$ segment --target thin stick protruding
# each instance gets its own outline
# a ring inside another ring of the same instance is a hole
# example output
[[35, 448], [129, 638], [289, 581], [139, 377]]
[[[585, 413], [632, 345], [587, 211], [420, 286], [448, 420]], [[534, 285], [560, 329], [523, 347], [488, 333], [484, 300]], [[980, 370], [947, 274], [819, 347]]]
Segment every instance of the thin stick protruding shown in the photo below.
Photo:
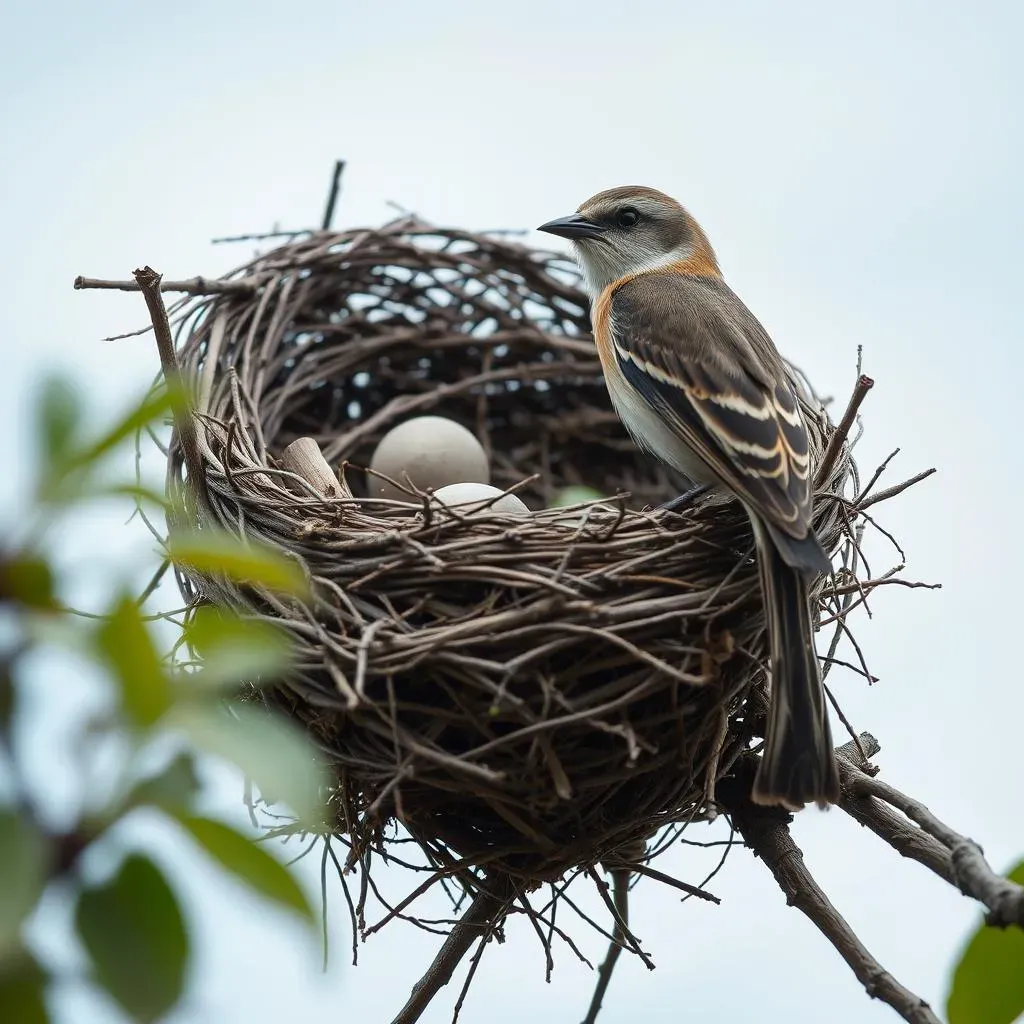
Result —
[[[177, 359], [167, 312], [161, 293], [161, 274], [150, 267], [134, 270], [134, 277], [149, 309], [164, 377], [168, 385], [183, 395], [188, 394], [187, 383], [180, 369]], [[189, 480], [204, 505], [209, 505], [204, 465], [197, 434], [195, 420], [190, 409], [176, 403], [174, 411], [175, 426], [178, 432]]]
[[868, 393], [874, 385], [874, 379], [862, 374], [857, 381], [846, 410], [835, 432], [830, 439], [817, 471], [817, 480], [819, 487], [827, 481], [833, 469], [852, 428], [861, 404]]
[[[238, 280], [213, 280], [200, 276], [185, 280], [161, 281], [159, 287], [161, 292], [177, 292], [195, 295], [236, 294], [249, 295], [258, 289], [258, 282], [251, 277]], [[138, 280], [114, 280], [91, 278], [80, 275], [75, 278], [73, 286], [75, 290], [114, 290], [130, 292], [143, 290]]]

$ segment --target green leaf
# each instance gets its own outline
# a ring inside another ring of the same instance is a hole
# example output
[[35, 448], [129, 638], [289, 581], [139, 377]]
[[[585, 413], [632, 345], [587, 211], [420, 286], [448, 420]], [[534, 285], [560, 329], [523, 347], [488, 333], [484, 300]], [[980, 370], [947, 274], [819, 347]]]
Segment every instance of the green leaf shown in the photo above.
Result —
[[112, 668], [120, 687], [121, 703], [125, 712], [136, 725], [148, 727], [158, 720], [170, 706], [172, 695], [167, 677], [137, 603], [130, 596], [123, 596], [118, 601], [109, 617], [102, 622], [97, 631], [97, 643], [100, 651]]
[[181, 702], [168, 715], [168, 723], [179, 727], [196, 746], [210, 754], [224, 758], [236, 764], [246, 776], [255, 782], [268, 802], [283, 801], [301, 822], [311, 829], [321, 829], [326, 816], [322, 795], [326, 788], [326, 775], [312, 745], [298, 728], [278, 714], [273, 714], [252, 705], [241, 704], [233, 705], [231, 714], [219, 704], [213, 705], [203, 702]]
[[126, 802], [129, 807], [148, 805], [157, 807], [170, 813], [175, 813], [189, 809], [200, 787], [193, 754], [189, 752], [182, 752], [177, 755], [162, 772], [142, 780], [134, 786]]
[[48, 978], [44, 971], [32, 955], [24, 948], [0, 961], [0, 1005], [3, 1009], [4, 1019], [19, 1024], [48, 1024], [49, 1017], [44, 998]]
[[167, 548], [171, 559], [200, 573], [223, 574], [241, 583], [261, 584], [272, 590], [300, 595], [305, 594], [308, 588], [306, 577], [297, 563], [269, 545], [254, 541], [244, 543], [225, 532], [207, 529], [200, 532], [180, 533], [170, 537]]
[[[947, 1003], [948, 1024], [1011, 1024], [1024, 1016], [1024, 929], [1012, 926], [1001, 929], [982, 924], [968, 943], [955, 970]], [[1024, 860], [1008, 875], [1011, 881], [1024, 886]]]
[[598, 500], [602, 497], [601, 493], [590, 487], [574, 485], [563, 488], [554, 495], [549, 507], [554, 508], [566, 507]]
[[60, 469], [67, 460], [72, 449], [82, 416], [81, 394], [68, 378], [61, 376], [52, 376], [44, 382], [38, 401], [37, 412], [37, 428], [41, 442], [44, 461], [44, 473], [49, 474]]
[[87, 465], [94, 463], [144, 427], [178, 408], [186, 407], [187, 396], [181, 389], [164, 384], [159, 390], [148, 395], [103, 435], [78, 455], [75, 461], [80, 464]]
[[305, 895], [288, 869], [251, 839], [220, 822], [203, 817], [179, 816], [178, 820], [204, 850], [222, 866], [261, 895], [299, 914], [311, 923], [315, 920], [313, 910]]
[[18, 946], [21, 924], [35, 907], [46, 885], [51, 859], [51, 851], [44, 835], [35, 825], [12, 809], [5, 808], [0, 811], [0, 917], [0, 961], [8, 951]]
[[54, 597], [54, 582], [51, 568], [45, 559], [37, 555], [25, 553], [19, 553], [10, 558], [0, 557], [0, 603], [13, 602], [33, 609], [51, 611], [58, 607]]
[[174, 1007], [182, 994], [189, 957], [189, 939], [177, 900], [159, 868], [149, 858], [136, 854], [126, 859], [119, 872], [108, 884], [82, 891], [76, 911], [77, 930], [92, 962], [96, 979], [133, 1019], [144, 1024], [158, 1020]]
[[168, 505], [166, 496], [152, 489], [136, 483], [121, 483], [119, 484], [99, 484], [84, 490], [82, 496], [89, 498], [115, 498], [130, 497], [137, 503], [149, 503], [164, 508]]
[[0, 655], [0, 736], [5, 744], [9, 745], [11, 728], [16, 711], [18, 694], [14, 682], [12, 670], [12, 656], [8, 651]]
[[289, 635], [281, 628], [265, 622], [241, 618], [233, 612], [220, 609], [211, 604], [197, 608], [185, 630], [185, 638], [203, 660], [203, 670], [191, 678], [204, 686], [219, 687], [245, 682], [268, 681], [281, 675], [291, 663], [293, 646]]

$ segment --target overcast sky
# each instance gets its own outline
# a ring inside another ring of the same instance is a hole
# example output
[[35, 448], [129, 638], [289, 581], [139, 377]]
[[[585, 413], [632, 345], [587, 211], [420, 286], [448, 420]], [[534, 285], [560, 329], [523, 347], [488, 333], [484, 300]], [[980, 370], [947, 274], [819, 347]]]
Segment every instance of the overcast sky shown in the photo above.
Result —
[[[651, 184], [683, 200], [709, 232], [729, 281], [820, 391], [847, 399], [859, 344], [876, 387], [863, 407], [866, 434], [857, 456], [866, 474], [897, 445], [890, 481], [935, 464], [939, 474], [882, 509], [884, 522], [904, 543], [913, 577], [942, 582], [942, 591], [886, 589], [856, 629], [878, 684], [869, 690], [853, 673], [833, 677], [849, 717], [881, 738], [884, 777], [981, 842], [1000, 871], [1024, 854], [1020, 753], [1022, 711], [1016, 582], [1021, 576], [1021, 288], [1024, 222], [1021, 194], [1024, 7], [1020, 3], [866, 0], [854, 5], [795, 2], [397, 2], [98, 3], [21, 3], [5, 15], [0, 35], [0, 179], [6, 241], [0, 248], [0, 420], [8, 470], [0, 478], [0, 523], [24, 505], [32, 447], [26, 415], [40, 374], [58, 365], [73, 371], [98, 412], [122, 408], [157, 371], [153, 339], [100, 340], [146, 322], [138, 295], [71, 291], [75, 274], [123, 278], [146, 262], [171, 277], [217, 274], [249, 257], [251, 246], [210, 246], [211, 237], [316, 222], [333, 160], [349, 161], [336, 224], [373, 225], [392, 215], [389, 199], [438, 222], [472, 228], [536, 226], [617, 183]], [[604, 1024], [681, 1021], [866, 1024], [897, 1019], [886, 1007], [871, 1003], [838, 955], [784, 898], [763, 866], [739, 850], [713, 885], [723, 905], [679, 904], [674, 893], [645, 882], [634, 893], [633, 922], [658, 970], [623, 956], [602, 1017]], [[331, 890], [333, 966], [322, 976], [316, 942], [208, 869], [177, 838], [140, 826], [137, 833], [191, 888], [201, 953], [189, 1002], [173, 1024], [299, 1019], [389, 1021], [440, 941], [397, 923], [371, 939], [356, 970], [345, 966], [349, 932], [339, 891]], [[793, 828], [810, 866], [867, 945], [900, 980], [942, 1008], [949, 965], [979, 914], [968, 902], [838, 813], [805, 812]], [[470, 1024], [530, 1019], [574, 1024], [584, 1014], [594, 976], [561, 946], [551, 986], [533, 930], [515, 921], [506, 945], [489, 947], [461, 1018]], [[42, 692], [42, 665], [32, 700], [32, 764], [59, 818], [79, 792], [61, 752], [71, 721], [93, 697]], [[153, 544], [117, 510], [94, 512], [61, 541], [66, 564], [145, 562]], [[115, 1024], [118, 1013], [70, 985], [58, 998], [63, 1022]], [[658, 866], [698, 882], [704, 862], [680, 848]], [[215, 809], [237, 816], [240, 788], [218, 777]], [[572, 931], [596, 963], [605, 943], [581, 924]], [[449, 988], [423, 1020], [448, 1021], [457, 990]], [[41, 928], [55, 948], [62, 910], [58, 900]], [[386, 880], [393, 895], [410, 884], [399, 874]]]

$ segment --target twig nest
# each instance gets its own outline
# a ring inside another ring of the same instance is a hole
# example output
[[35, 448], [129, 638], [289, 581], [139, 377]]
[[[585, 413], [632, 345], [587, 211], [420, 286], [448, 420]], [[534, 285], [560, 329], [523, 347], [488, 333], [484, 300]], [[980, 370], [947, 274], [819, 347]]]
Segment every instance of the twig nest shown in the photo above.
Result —
[[[206, 499], [192, 510], [195, 520], [237, 529], [289, 551], [309, 572], [315, 598], [306, 606], [272, 600], [250, 587], [225, 592], [214, 580], [179, 577], [187, 598], [209, 598], [280, 622], [295, 636], [299, 667], [282, 685], [253, 694], [278, 706], [311, 734], [336, 774], [337, 827], [356, 851], [387, 848], [398, 820], [433, 863], [510, 874], [530, 884], [637, 849], [662, 827], [709, 814], [715, 783], [763, 735], [765, 656], [763, 611], [748, 518], [734, 500], [706, 500], [679, 515], [651, 510], [680, 487], [634, 445], [610, 406], [575, 269], [564, 257], [529, 250], [507, 238], [440, 230], [406, 218], [375, 231], [320, 232], [267, 253], [229, 277], [233, 288], [187, 305], [178, 319], [180, 360], [199, 381]], [[350, 495], [329, 493], [329, 480], [304, 491], [278, 461], [297, 438], [315, 440], [328, 467], [343, 464]], [[844, 538], [847, 519], [835, 497], [818, 502], [815, 524], [831, 552]], [[814, 450], [820, 453], [834, 429], [820, 406], [807, 396], [803, 403]], [[846, 448], [819, 490], [842, 495], [851, 471]], [[419, 488], [385, 503], [370, 468]], [[462, 514], [462, 500], [509, 490], [516, 491], [480, 513]], [[184, 478], [180, 446], [169, 451], [172, 482]], [[568, 495], [601, 501], [559, 508]], [[437, 506], [456, 496], [450, 515]]]
[[473, 482], [459, 482], [442, 487], [434, 492], [433, 499], [445, 507], [455, 508], [461, 515], [488, 509], [498, 514], [521, 516], [529, 515], [530, 510], [515, 494], [505, 493], [491, 485]]
[[429, 415], [409, 419], [388, 431], [378, 445], [371, 460], [368, 487], [370, 495], [392, 500], [410, 500], [410, 487], [420, 491], [468, 482], [490, 483], [490, 468], [486, 453], [478, 440], [467, 428], [452, 420], [441, 416]]

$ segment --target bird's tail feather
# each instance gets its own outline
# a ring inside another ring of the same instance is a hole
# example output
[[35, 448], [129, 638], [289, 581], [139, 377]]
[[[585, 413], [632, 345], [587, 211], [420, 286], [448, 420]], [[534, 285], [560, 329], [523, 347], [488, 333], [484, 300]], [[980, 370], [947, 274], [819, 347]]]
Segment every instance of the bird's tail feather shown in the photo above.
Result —
[[772, 669], [772, 683], [765, 745], [751, 796], [756, 804], [781, 805], [795, 811], [811, 801], [821, 806], [839, 801], [839, 779], [825, 699], [812, 633], [807, 584], [800, 570], [793, 568], [765, 529], [758, 528], [759, 567], [768, 623]]
[[768, 524], [764, 524], [764, 529], [770, 537], [774, 547], [783, 560], [788, 566], [806, 573], [829, 573], [832, 569], [831, 561], [814, 531], [810, 529], [804, 538], [797, 539]]

